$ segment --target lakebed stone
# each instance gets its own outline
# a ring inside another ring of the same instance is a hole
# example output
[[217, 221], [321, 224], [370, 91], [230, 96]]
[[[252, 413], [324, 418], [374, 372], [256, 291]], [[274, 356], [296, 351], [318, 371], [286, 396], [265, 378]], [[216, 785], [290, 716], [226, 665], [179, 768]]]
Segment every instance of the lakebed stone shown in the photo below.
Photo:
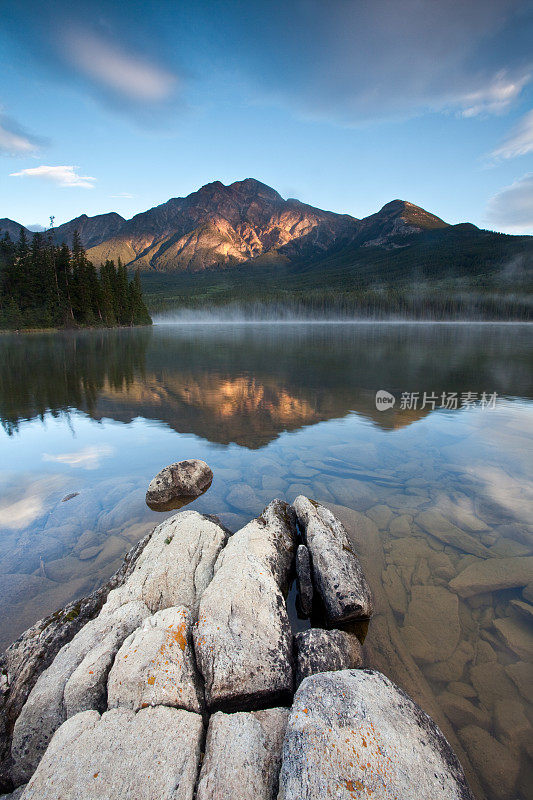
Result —
[[126, 639], [116, 656], [108, 678], [108, 707], [128, 708], [135, 711], [149, 705], [164, 705], [201, 713], [203, 709], [203, 691], [199, 675], [196, 669], [192, 644], [190, 611], [183, 606], [165, 609], [145, 619], [142, 625]]
[[509, 800], [513, 795], [513, 791], [517, 780], [519, 768], [519, 762], [507, 748], [499, 742], [486, 730], [475, 725], [467, 725], [459, 731], [459, 736], [465, 747], [470, 758], [475, 766], [483, 784], [490, 796], [502, 800]]
[[210, 717], [203, 762], [196, 796], [197, 800], [270, 800], [275, 798], [277, 791], [282, 747], [288, 716], [288, 708], [272, 708], [259, 711], [228, 714], [218, 712]]
[[459, 763], [443, 735], [432, 720], [403, 692], [381, 673], [368, 670], [350, 670], [317, 674], [304, 680], [296, 694], [289, 718], [283, 749], [278, 800], [320, 800], [333, 794], [340, 800], [351, 800], [355, 797], [371, 797], [381, 800], [430, 798], [436, 800], [473, 800]]
[[490, 551], [472, 535], [460, 529], [445, 517], [435, 509], [428, 511], [424, 511], [418, 514], [415, 522], [431, 535], [443, 542], [452, 546], [464, 552], [480, 557], [487, 557], [491, 555]]
[[292, 662], [292, 636], [284, 596], [287, 591], [296, 543], [295, 515], [286, 503], [275, 500], [254, 520], [231, 536], [216, 563], [214, 577], [201, 598], [198, 621], [194, 629], [194, 643], [198, 666], [204, 678], [207, 707], [228, 710], [239, 710], [273, 703], [289, 694], [293, 687]]
[[462, 597], [466, 598], [478, 594], [506, 589], [526, 586], [533, 574], [533, 556], [525, 557], [521, 556], [506, 558], [493, 558], [472, 563], [459, 573], [450, 583], [450, 587]]
[[363, 663], [363, 653], [361, 644], [355, 634], [339, 630], [328, 630], [312, 628], [295, 634], [296, 666], [296, 686], [300, 684], [305, 677], [321, 672], [360, 668]]
[[204, 461], [197, 459], [191, 459], [173, 463], [166, 467], [157, 474], [150, 483], [146, 495], [146, 502], [153, 510], [168, 510], [179, 507], [196, 498], [205, 492], [211, 484], [213, 477], [212, 471]]
[[294, 502], [294, 508], [304, 532], [304, 539], [311, 555], [313, 582], [322, 599], [328, 621], [332, 625], [351, 620], [371, 617], [373, 610], [372, 595], [359, 562], [354, 552], [344, 528], [329, 509], [300, 494]]
[[200, 758], [203, 735], [202, 716], [187, 711], [159, 706], [136, 712], [114, 708], [101, 716], [95, 711], [86, 711], [67, 720], [56, 733], [23, 795], [24, 800], [110, 800], [126, 800], [133, 797], [137, 800], [192, 800]]
[[410, 650], [416, 659], [428, 663], [439, 661], [446, 661], [452, 654], [458, 645], [461, 632], [458, 609], [459, 605], [457, 596], [444, 587], [430, 585], [424, 586], [416, 585], [411, 587], [411, 599], [405, 616], [403, 632], [408, 641]]

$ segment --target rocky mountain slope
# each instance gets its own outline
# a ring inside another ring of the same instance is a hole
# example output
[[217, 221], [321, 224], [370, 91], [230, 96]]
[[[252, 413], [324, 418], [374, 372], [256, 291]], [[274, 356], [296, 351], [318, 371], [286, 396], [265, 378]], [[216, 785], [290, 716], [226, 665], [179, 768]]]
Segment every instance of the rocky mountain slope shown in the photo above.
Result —
[[[249, 262], [278, 264], [315, 260], [352, 245], [359, 246], [399, 247], [404, 238], [424, 231], [449, 227], [443, 221], [413, 204], [398, 200], [390, 202], [380, 211], [362, 220], [346, 215], [325, 211], [292, 199], [285, 200], [272, 188], [254, 179], [249, 178], [226, 186], [219, 181], [208, 184], [184, 198], [174, 198], [126, 221], [116, 212], [89, 217], [84, 214], [54, 229], [54, 238], [59, 243], [65, 241], [71, 246], [73, 232], [77, 229], [93, 263], [120, 258], [129, 266], [164, 272], [196, 272], [206, 269], [221, 269]], [[8, 219], [0, 220], [0, 232], [7, 230], [11, 236], [18, 236], [19, 225]]]

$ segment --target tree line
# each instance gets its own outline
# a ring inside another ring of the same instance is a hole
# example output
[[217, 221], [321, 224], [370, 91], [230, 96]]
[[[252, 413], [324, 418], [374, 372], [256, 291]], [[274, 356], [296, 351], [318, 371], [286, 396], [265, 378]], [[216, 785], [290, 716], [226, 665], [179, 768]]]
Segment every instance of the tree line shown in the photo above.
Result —
[[0, 329], [103, 327], [142, 325], [151, 324], [151, 319], [143, 298], [139, 272], [129, 281], [126, 268], [119, 260], [117, 265], [109, 259], [98, 270], [87, 257], [78, 232], [74, 233], [72, 246], [54, 244], [51, 230], [47, 234], [35, 233], [30, 243], [22, 227], [18, 240], [14, 243], [7, 232], [0, 242]]

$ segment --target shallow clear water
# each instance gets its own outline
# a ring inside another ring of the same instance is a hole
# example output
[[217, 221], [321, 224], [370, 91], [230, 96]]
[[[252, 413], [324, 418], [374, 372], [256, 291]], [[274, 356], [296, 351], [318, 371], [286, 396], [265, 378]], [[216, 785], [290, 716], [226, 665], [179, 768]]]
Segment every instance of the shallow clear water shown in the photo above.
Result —
[[[533, 635], [531, 628], [533, 585], [498, 588], [459, 599], [449, 584], [470, 565], [507, 557], [503, 573], [519, 572], [533, 552], [531, 519], [533, 387], [530, 327], [509, 325], [431, 325], [414, 324], [157, 326], [150, 330], [0, 337], [0, 563], [1, 649], [34, 621], [95, 588], [117, 568], [126, 550], [164, 516], [146, 508], [144, 494], [150, 478], [169, 462], [194, 457], [205, 459], [215, 472], [212, 487], [191, 507], [218, 515], [233, 531], [277, 495], [291, 501], [299, 492], [343, 508], [376, 595], [378, 612], [370, 626], [366, 643], [369, 661], [405, 687], [437, 719], [458, 750], [479, 798], [526, 798], [530, 772]], [[376, 410], [377, 390], [392, 392], [397, 401], [391, 410]], [[402, 393], [419, 393], [417, 407], [401, 407]], [[459, 408], [440, 407], [455, 392]], [[421, 408], [424, 391], [436, 402]], [[497, 393], [495, 408], [480, 407], [483, 392], [490, 407]]]

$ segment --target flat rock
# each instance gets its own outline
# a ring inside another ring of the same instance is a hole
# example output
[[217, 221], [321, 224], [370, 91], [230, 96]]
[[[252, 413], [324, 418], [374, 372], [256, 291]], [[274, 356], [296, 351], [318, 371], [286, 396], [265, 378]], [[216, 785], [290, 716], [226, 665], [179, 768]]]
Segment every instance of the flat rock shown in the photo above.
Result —
[[108, 675], [116, 653], [126, 637], [135, 630], [150, 613], [173, 606], [186, 606], [194, 619], [201, 594], [211, 579], [216, 559], [227, 539], [227, 533], [218, 522], [192, 511], [185, 511], [174, 515], [157, 526], [123, 585], [110, 591], [99, 616], [84, 626], [58, 654], [50, 666], [39, 678], [28, 698], [15, 724], [11, 751], [13, 762], [12, 772], [17, 783], [28, 779], [36, 767], [54, 732], [68, 716], [87, 709], [102, 710], [102, 700], [105, 696]]
[[519, 770], [519, 761], [508, 749], [499, 742], [486, 730], [477, 726], [470, 725], [459, 730], [459, 736], [489, 796], [498, 800], [508, 800], [512, 797]]
[[520, 556], [508, 558], [492, 558], [484, 561], [471, 564], [459, 573], [450, 583], [450, 587], [462, 597], [468, 597], [478, 594], [506, 589], [526, 586], [531, 579], [533, 572], [533, 556]]
[[115, 658], [108, 680], [108, 708], [120, 707], [137, 710], [149, 705], [163, 705], [200, 713], [203, 709], [203, 692], [199, 675], [196, 669], [192, 641], [190, 611], [184, 607], [173, 607], [158, 612], [144, 620], [143, 624], [125, 640]]
[[435, 723], [403, 692], [381, 673], [368, 670], [351, 670], [318, 674], [304, 680], [296, 694], [289, 718], [283, 749], [278, 800], [322, 800], [330, 795], [340, 800], [371, 797], [375, 800], [419, 800], [424, 797], [434, 800], [473, 800], [457, 758]]
[[24, 793], [25, 800], [123, 800], [192, 800], [199, 763], [203, 736], [202, 716], [181, 710], [159, 706], [143, 709], [136, 714], [132, 711], [115, 709], [100, 715], [95, 711], [86, 711], [67, 720], [55, 734], [39, 766]]
[[531, 627], [525, 621], [508, 618], [501, 618], [495, 620], [493, 624], [498, 633], [506, 645], [521, 659], [527, 661], [533, 660], [533, 637]]
[[311, 566], [309, 550], [305, 545], [301, 544], [297, 547], [296, 558], [296, 577], [300, 609], [304, 616], [310, 617], [312, 612], [313, 596], [313, 587], [311, 573]]
[[505, 670], [507, 674], [513, 681], [522, 697], [530, 703], [533, 703], [533, 676], [530, 663], [520, 661], [506, 666]]
[[11, 752], [13, 761], [12, 775], [17, 785], [29, 779], [36, 768], [54, 733], [68, 716], [69, 711], [73, 713], [93, 707], [98, 708], [105, 697], [105, 684], [112, 661], [122, 642], [142, 621], [149, 612], [145, 605], [138, 601], [133, 601], [114, 611], [104, 610], [93, 620], [87, 623], [60, 651], [52, 663], [39, 677], [26, 702], [14, 726]]
[[491, 555], [489, 550], [475, 538], [470, 534], [460, 529], [446, 518], [437, 510], [432, 510], [419, 513], [416, 518], [417, 524], [430, 534], [441, 541], [454, 547], [462, 551], [480, 557], [487, 557]]
[[304, 531], [304, 539], [311, 555], [313, 584], [321, 596], [329, 623], [333, 625], [355, 619], [367, 618], [371, 616], [373, 611], [373, 599], [361, 566], [354, 552], [344, 528], [330, 510], [300, 494], [293, 503], [300, 524]]
[[292, 661], [292, 636], [284, 596], [287, 591], [296, 542], [295, 519], [291, 507], [276, 499], [263, 511], [262, 515], [231, 536], [216, 563], [214, 577], [201, 598], [198, 620], [193, 633], [197, 663], [204, 678], [207, 706], [216, 710], [242, 710], [276, 702], [288, 695], [293, 688]]
[[295, 635], [296, 667], [296, 686], [300, 684], [305, 677], [321, 672], [360, 668], [363, 664], [363, 656], [362, 647], [355, 634], [338, 630], [330, 630], [311, 628]]
[[446, 691], [437, 696], [437, 700], [446, 715], [457, 729], [472, 724], [482, 727], [490, 727], [490, 717], [486, 711], [477, 707], [465, 697]]
[[214, 475], [206, 462], [196, 459], [191, 459], [173, 463], [166, 467], [155, 476], [150, 483], [146, 495], [146, 502], [153, 510], [166, 510], [179, 507], [204, 493], [210, 486]]
[[516, 599], [511, 600], [511, 605], [519, 614], [522, 618], [527, 620], [531, 623], [533, 620], [533, 604]]
[[415, 659], [426, 662], [445, 661], [450, 658], [458, 644], [461, 633], [458, 609], [459, 605], [457, 596], [444, 587], [428, 585], [424, 586], [416, 585], [411, 587], [411, 599], [404, 620], [405, 626], [404, 634]]
[[218, 712], [210, 717], [204, 757], [197, 790], [197, 800], [273, 800], [277, 793], [282, 745], [288, 717], [288, 710], [284, 708], [272, 708], [259, 711], [228, 714]]

